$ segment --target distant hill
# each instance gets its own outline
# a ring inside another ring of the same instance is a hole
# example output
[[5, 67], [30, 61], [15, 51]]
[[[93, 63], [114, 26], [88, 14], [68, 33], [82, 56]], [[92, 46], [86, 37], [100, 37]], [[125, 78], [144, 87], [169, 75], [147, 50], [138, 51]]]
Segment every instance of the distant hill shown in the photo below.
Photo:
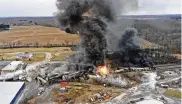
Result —
[[55, 21], [54, 17], [1, 17], [0, 20], [0, 24], [8, 24], [12, 26], [33, 26], [38, 25], [50, 27], [56, 27]]
[[167, 14], [163, 15], [128, 15], [118, 16], [124, 18], [138, 19], [181, 19], [181, 14]]
[[[15, 26], [20, 26], [35, 25], [39, 25], [51, 27], [55, 27], [56, 25], [55, 21], [55, 17], [0, 17], [0, 24], [7, 24]], [[149, 19], [174, 19], [178, 20], [181, 19], [181, 14], [167, 14], [165, 15], [126, 15], [118, 16], [118, 18], [132, 19], [136, 20], [140, 19], [138, 20]]]

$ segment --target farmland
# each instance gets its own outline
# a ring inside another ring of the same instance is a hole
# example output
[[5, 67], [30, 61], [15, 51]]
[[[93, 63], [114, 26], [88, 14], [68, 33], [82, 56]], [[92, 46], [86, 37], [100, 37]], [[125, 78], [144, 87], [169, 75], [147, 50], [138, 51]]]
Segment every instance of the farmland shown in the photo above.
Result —
[[[57, 28], [52, 27], [34, 26], [14, 26], [8, 31], [4, 31], [0, 32], [0, 45], [7, 44], [16, 44], [20, 45], [27, 44], [35, 44], [35, 43], [40, 45], [55, 44], [75, 44], [79, 43], [79, 35], [73, 34], [68, 34], [63, 31], [62, 31]], [[45, 58], [45, 54], [46, 52], [52, 55], [51, 59], [52, 61], [56, 60], [60, 60], [75, 53], [76, 52], [72, 51], [70, 47], [58, 47], [52, 48], [54, 47], [50, 48], [16, 48], [0, 49], [0, 58], [3, 60], [16, 60], [16, 56], [18, 53], [25, 52], [29, 52], [36, 53], [32, 60], [29, 62], [29, 60], [22, 60], [29, 63], [30, 63], [44, 60]], [[38, 55], [42, 56], [40, 57], [36, 56]]]
[[52, 27], [34, 26], [12, 26], [11, 29], [12, 30], [0, 32], [0, 43], [1, 45], [6, 44], [35, 44], [35, 43], [40, 45], [53, 44], [74, 44], [79, 42], [79, 36], [74, 34], [73, 35], [65, 33], [65, 32], [60, 30], [57, 28]]
[[[36, 47], [36, 46], [40, 46], [44, 45], [47, 46], [51, 44], [63, 45], [69, 45], [78, 44], [80, 41], [79, 35], [73, 34], [69, 34], [64, 32], [57, 28], [53, 27], [35, 26], [12, 26], [10, 31], [4, 31], [0, 32], [0, 45], [9, 45], [7, 46], [15, 45], [15, 44], [19, 46], [29, 44], [31, 44]], [[141, 40], [139, 41], [143, 48], [153, 47], [154, 45], [154, 44], [150, 42], [143, 39], [139, 39]]]

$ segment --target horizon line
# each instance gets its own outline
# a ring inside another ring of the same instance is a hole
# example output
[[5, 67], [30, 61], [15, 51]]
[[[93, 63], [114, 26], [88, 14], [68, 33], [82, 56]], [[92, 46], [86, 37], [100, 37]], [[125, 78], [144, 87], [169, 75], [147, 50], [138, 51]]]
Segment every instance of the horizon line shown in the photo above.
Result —
[[[178, 13], [180, 14], [126, 14], [120, 15], [121, 16], [145, 16], [150, 15], [148, 16], [157, 15], [182, 15], [182, 14]], [[40, 17], [56, 17], [54, 16], [0, 16], [0, 18], [22, 18], [27, 17], [25, 18], [30, 18], [35, 17], [33, 18]], [[120, 16], [118, 15], [117, 17], [119, 17]]]

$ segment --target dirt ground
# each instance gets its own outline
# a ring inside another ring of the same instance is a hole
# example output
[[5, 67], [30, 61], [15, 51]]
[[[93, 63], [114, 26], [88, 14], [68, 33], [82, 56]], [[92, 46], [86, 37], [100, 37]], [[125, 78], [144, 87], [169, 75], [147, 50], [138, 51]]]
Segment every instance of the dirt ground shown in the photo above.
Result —
[[[44, 102], [50, 102], [50, 101], [55, 104], [80, 104], [80, 103], [84, 104], [88, 103], [89, 104], [96, 104], [105, 103], [114, 98], [126, 90], [120, 88], [114, 87], [105, 87], [102, 85], [96, 84], [92, 84], [77, 82], [71, 82], [65, 87], [69, 90], [66, 92], [62, 92], [61, 93], [60, 88], [62, 88], [61, 84], [60, 87], [52, 89], [54, 90], [52, 91], [51, 92], [50, 99], [46, 99], [48, 100]], [[94, 98], [96, 99], [96, 97], [95, 95], [99, 93], [106, 94], [106, 96], [102, 96], [103, 98], [98, 100], [92, 101], [91, 102], [90, 98]], [[41, 99], [41, 97], [39, 96], [37, 97], [32, 99], [27, 102], [30, 104], [36, 104], [36, 100]]]

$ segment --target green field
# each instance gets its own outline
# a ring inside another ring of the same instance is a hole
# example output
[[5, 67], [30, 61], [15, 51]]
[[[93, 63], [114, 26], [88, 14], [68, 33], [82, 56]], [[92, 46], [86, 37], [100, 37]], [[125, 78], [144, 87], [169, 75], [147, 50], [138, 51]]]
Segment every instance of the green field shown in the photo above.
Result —
[[50, 53], [52, 56], [51, 61], [59, 61], [63, 59], [67, 56], [73, 55], [75, 52], [76, 51], [72, 51], [70, 47], [57, 47], [53, 48], [20, 48], [4, 49], [0, 49], [0, 60], [13, 61], [17, 60], [16, 57], [17, 54], [21, 52], [30, 52], [34, 53], [34, 55], [32, 59], [23, 59], [18, 61], [23, 61], [29, 63], [38, 62], [43, 61], [46, 57], [45, 51], [46, 53]]
[[164, 95], [173, 97], [181, 99], [182, 98], [181, 95], [182, 95], [181, 91], [177, 90], [173, 90], [169, 89], [171, 90], [166, 90], [164, 93]]
[[42, 61], [45, 59], [46, 55], [43, 53], [36, 53], [32, 56], [34, 57], [30, 59], [16, 59], [16, 54], [6, 54], [0, 55], [0, 60], [3, 61], [16, 61], [14, 60], [19, 61], [24, 61], [22, 62], [30, 63]]
[[52, 53], [52, 57], [51, 61], [59, 61], [63, 59], [68, 56], [72, 55], [76, 52], [71, 51], [73, 52], [69, 52], [59, 53]]

